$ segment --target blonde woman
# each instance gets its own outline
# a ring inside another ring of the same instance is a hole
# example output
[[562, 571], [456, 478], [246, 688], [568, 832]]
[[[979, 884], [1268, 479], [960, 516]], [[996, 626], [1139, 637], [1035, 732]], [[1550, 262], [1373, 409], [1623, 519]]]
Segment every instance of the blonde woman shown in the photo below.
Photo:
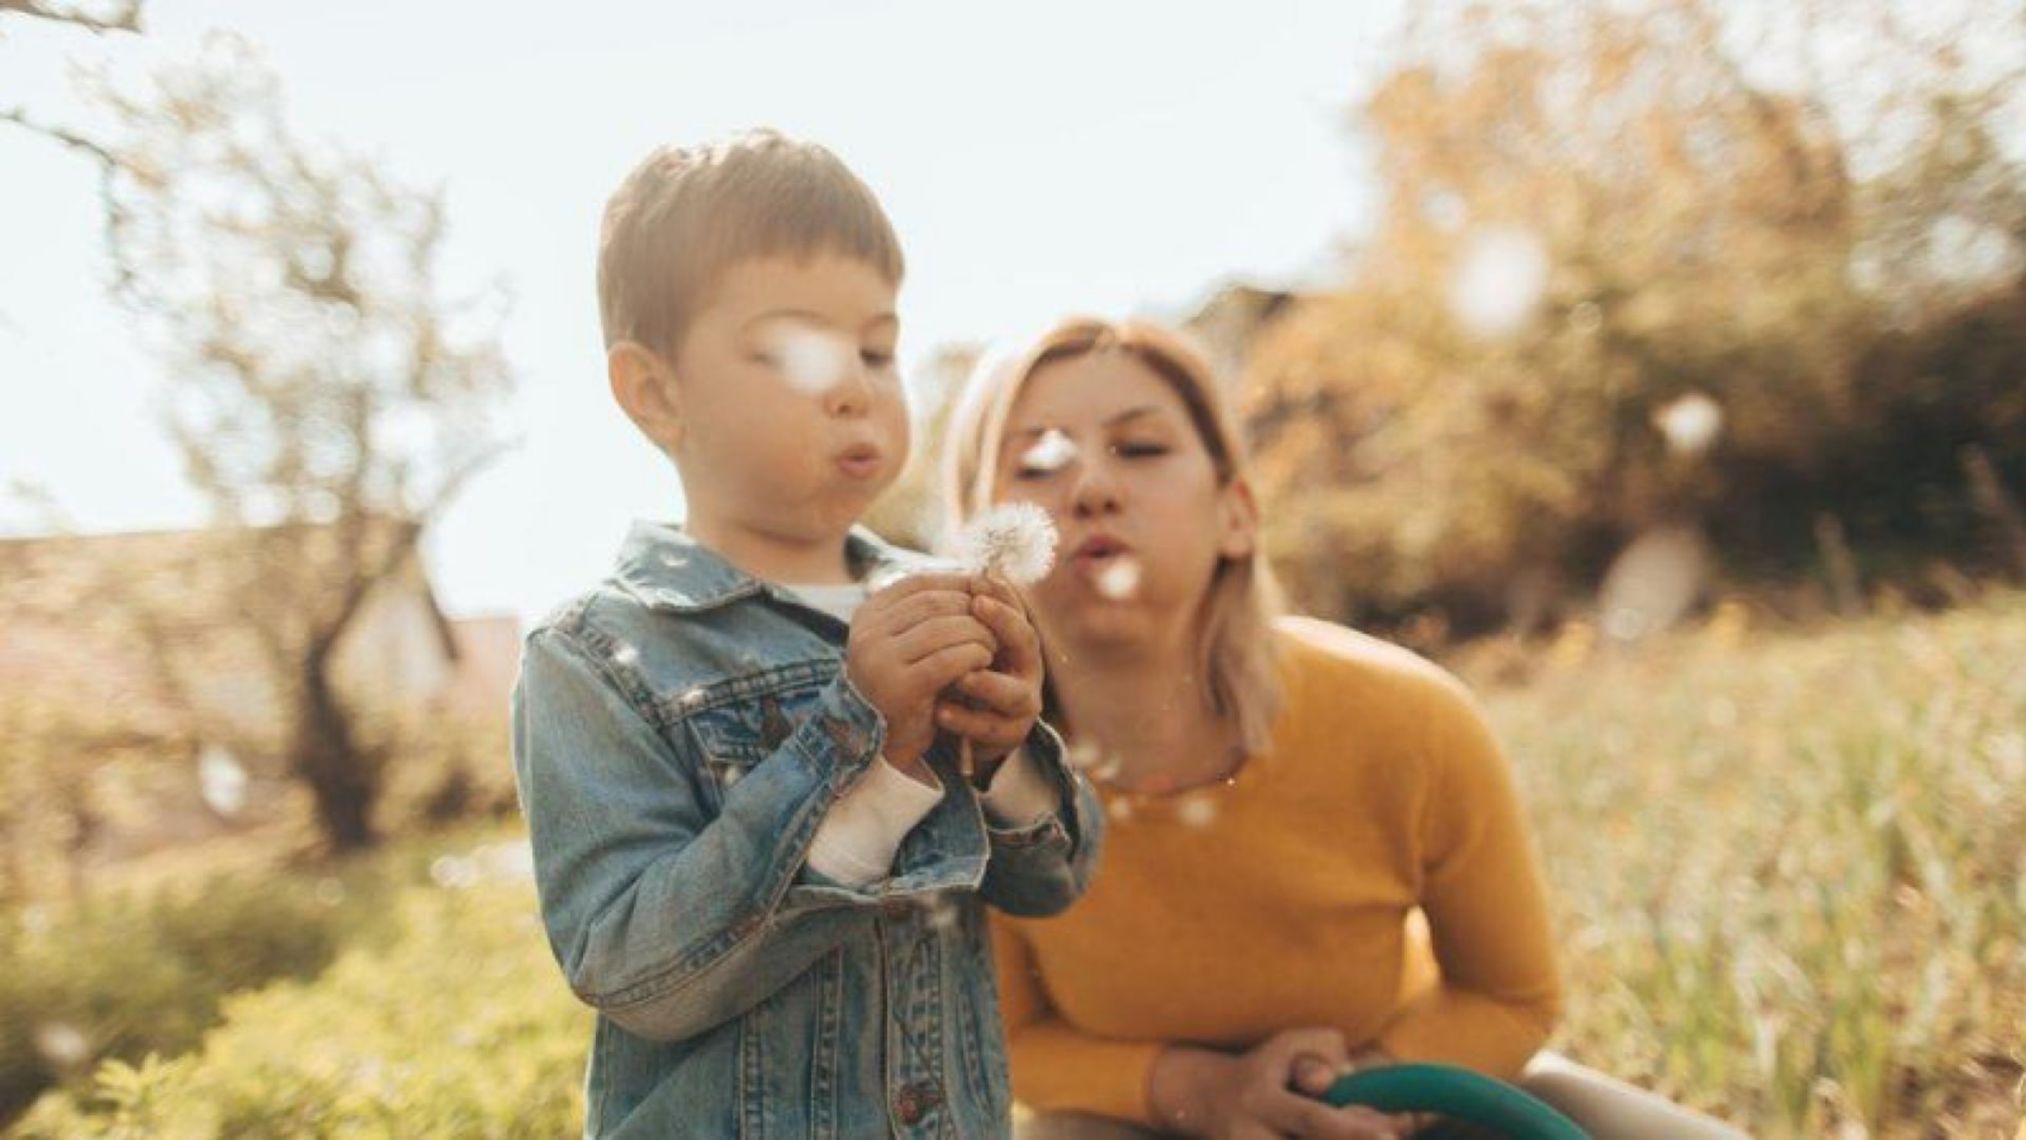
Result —
[[1554, 1025], [1561, 999], [1542, 881], [1507, 765], [1467, 691], [1444, 671], [1404, 650], [1325, 622], [1280, 615], [1259, 542], [1259, 516], [1232, 416], [1204, 358], [1176, 335], [1150, 323], [1071, 319], [974, 375], [957, 408], [946, 453], [945, 489], [959, 519], [999, 502], [1028, 501], [1050, 512], [1062, 536], [1057, 568], [1027, 593], [1046, 650], [1048, 712], [1097, 781], [1111, 819], [1107, 855], [1086, 898], [1058, 919], [996, 921], [994, 934], [1015, 1094], [1034, 1113], [1027, 1136], [1405, 1136], [1417, 1122], [1314, 1100], [1345, 1069], [1402, 1060], [1442, 1061], [1518, 1082], [1602, 1136], [1736, 1136], [1635, 1089], [1538, 1054]]

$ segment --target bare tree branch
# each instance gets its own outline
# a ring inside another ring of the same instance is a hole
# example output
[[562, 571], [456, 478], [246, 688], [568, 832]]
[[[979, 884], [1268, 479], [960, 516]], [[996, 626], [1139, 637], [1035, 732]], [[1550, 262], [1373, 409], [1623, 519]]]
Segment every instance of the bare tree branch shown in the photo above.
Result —
[[[20, 107], [0, 109], [0, 121], [10, 122], [32, 133], [38, 134], [90, 155], [110, 168], [120, 168], [126, 165], [120, 155], [96, 141], [64, 128], [34, 120]], [[5, 5], [9, 0], [0, 0], [0, 5]]]
[[99, 16], [73, 8], [59, 8], [38, 0], [0, 0], [0, 12], [10, 12], [41, 20], [83, 28], [95, 34], [118, 32], [138, 34], [142, 30], [140, 21], [141, 5], [140, 0], [125, 0], [108, 16]]

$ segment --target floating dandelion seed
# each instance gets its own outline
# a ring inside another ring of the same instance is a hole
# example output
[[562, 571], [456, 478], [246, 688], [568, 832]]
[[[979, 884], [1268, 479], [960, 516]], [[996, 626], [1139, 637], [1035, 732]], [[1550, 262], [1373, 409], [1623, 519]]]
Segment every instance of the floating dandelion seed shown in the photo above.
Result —
[[473, 855], [482, 866], [488, 878], [501, 880], [525, 880], [533, 878], [534, 868], [531, 844], [526, 840], [491, 843], [480, 848]]
[[1519, 328], [1532, 313], [1546, 288], [1549, 260], [1539, 240], [1528, 232], [1509, 229], [1487, 229], [1475, 235], [1466, 248], [1450, 281], [1449, 303], [1457, 318], [1472, 332], [1485, 336], [1503, 335]]
[[229, 750], [217, 744], [207, 744], [200, 755], [198, 775], [200, 796], [209, 807], [222, 816], [235, 816], [244, 808], [249, 780], [246, 770]]
[[90, 1042], [82, 1032], [73, 1026], [60, 1022], [52, 1022], [38, 1026], [34, 1034], [34, 1041], [37, 1051], [51, 1064], [60, 1069], [73, 1067], [88, 1058], [90, 1051]]
[[632, 666], [638, 663], [640, 655], [638, 647], [628, 642], [621, 641], [615, 644], [611, 656], [615, 663], [624, 666]]
[[791, 386], [809, 395], [820, 395], [838, 384], [844, 377], [849, 366], [850, 350], [835, 336], [807, 328], [790, 328], [782, 331], [774, 338], [773, 349], [784, 377]]
[[445, 889], [460, 890], [473, 886], [478, 880], [477, 868], [471, 859], [459, 856], [443, 855], [432, 861], [429, 870], [430, 879], [438, 886]]
[[1193, 827], [1203, 827], [1213, 823], [1218, 813], [1218, 806], [1209, 795], [1194, 795], [1185, 799], [1177, 807], [1177, 818], [1182, 824]]
[[956, 903], [946, 894], [939, 894], [927, 905], [926, 923], [933, 930], [940, 932], [947, 932], [955, 927], [960, 917]]
[[1030, 585], [1046, 576], [1053, 564], [1058, 535], [1046, 511], [1031, 503], [1006, 503], [983, 512], [964, 526], [957, 538], [958, 560], [971, 572], [998, 575], [1015, 585]]
[[1078, 451], [1076, 444], [1064, 433], [1058, 429], [1051, 428], [1044, 431], [1039, 438], [1021, 457], [1021, 466], [1039, 472], [1050, 473], [1060, 470], [1076, 458]]
[[1707, 450], [1714, 442], [1722, 430], [1724, 416], [1721, 406], [1711, 397], [1701, 392], [1691, 392], [1674, 400], [1654, 414], [1653, 421], [1675, 452], [1687, 455], [1697, 455]]
[[1113, 801], [1109, 806], [1109, 813], [1114, 820], [1125, 821], [1131, 819], [1133, 812], [1131, 802], [1121, 798]]
[[1120, 554], [1113, 557], [1097, 576], [1095, 582], [1096, 589], [1102, 596], [1115, 601], [1125, 600], [1135, 594], [1140, 584], [1142, 569], [1139, 559], [1129, 554]]

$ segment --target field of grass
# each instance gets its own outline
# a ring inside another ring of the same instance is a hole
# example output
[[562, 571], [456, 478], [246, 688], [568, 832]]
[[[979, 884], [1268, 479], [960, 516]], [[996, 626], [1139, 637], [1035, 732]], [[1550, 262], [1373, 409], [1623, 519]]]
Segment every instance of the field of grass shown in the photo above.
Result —
[[[1725, 620], [1634, 653], [1548, 654], [1523, 685], [1487, 689], [1486, 703], [1518, 766], [1556, 896], [1572, 999], [1558, 1046], [1580, 1060], [1715, 1112], [1764, 1137], [2010, 1137], [2021, 1115], [2026, 1056], [2026, 597], [1945, 615], [1848, 624], [1809, 634], [1747, 635]], [[393, 904], [403, 936], [351, 947], [321, 976], [226, 999], [223, 1021], [193, 1054], [135, 1065], [111, 1064], [68, 1095], [45, 1098], [14, 1136], [548, 1137], [575, 1134], [588, 1018], [564, 992], [533, 916], [532, 890], [496, 845], [471, 860], [437, 864]]]
[[1583, 1061], [1717, 1112], [1763, 1136], [2008, 1137], [2023, 1114], [2021, 1078], [2026, 1072], [2026, 598], [2017, 596], [1939, 616], [1850, 623], [1807, 635], [1747, 636], [1725, 620], [1638, 653], [1596, 654], [1580, 665], [1543, 668], [1522, 686], [1487, 693], [1488, 708], [1515, 757], [1557, 901], [1571, 1000], [1560, 1046]]

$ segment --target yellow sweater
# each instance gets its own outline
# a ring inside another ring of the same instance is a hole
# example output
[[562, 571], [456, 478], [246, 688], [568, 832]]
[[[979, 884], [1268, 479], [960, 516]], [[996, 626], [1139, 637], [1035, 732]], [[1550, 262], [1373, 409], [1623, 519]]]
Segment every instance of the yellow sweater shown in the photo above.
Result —
[[[1510, 1078], [1545, 1041], [1561, 1001], [1542, 884], [1505, 762], [1469, 696], [1451, 676], [1409, 652], [1319, 620], [1285, 619], [1279, 623], [1286, 699], [1267, 755], [1251, 757], [1234, 782], [1163, 798], [1107, 793], [1109, 822], [1103, 858], [1089, 893], [1063, 916], [1035, 921], [992, 916], [1015, 1097], [1037, 1111], [1077, 1110], [1153, 1124], [1145, 1098], [1149, 1066], [1169, 1042], [1241, 1050], [1289, 1027], [1336, 1026], [1355, 1047], [1375, 1042], [1403, 1060], [1439, 1060]], [[1408, 920], [1418, 906], [1428, 923]]]

